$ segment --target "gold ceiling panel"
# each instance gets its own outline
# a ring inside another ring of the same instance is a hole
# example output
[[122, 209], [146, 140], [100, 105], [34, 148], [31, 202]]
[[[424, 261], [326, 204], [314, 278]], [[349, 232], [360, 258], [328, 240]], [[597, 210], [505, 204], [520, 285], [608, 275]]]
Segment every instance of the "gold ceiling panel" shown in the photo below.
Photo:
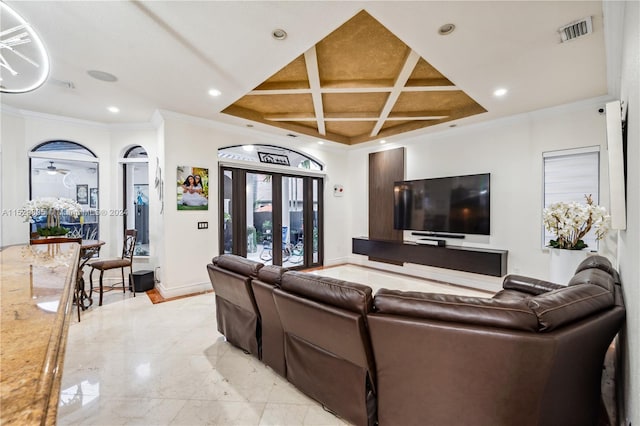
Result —
[[319, 42], [316, 46], [321, 82], [324, 86], [333, 82], [348, 81], [346, 82], [365, 81], [374, 82], [380, 80], [394, 81], [403, 64], [409, 49], [405, 44], [367, 13], [363, 10], [342, 26]]
[[292, 89], [309, 88], [309, 84], [307, 76], [306, 65], [303, 54], [288, 65], [279, 71], [256, 88], [256, 90], [283, 89]]
[[371, 132], [375, 123], [370, 121], [329, 121], [326, 126], [329, 132], [344, 135], [350, 138], [361, 136], [367, 137]]
[[420, 58], [413, 71], [406, 85], [407, 87], [426, 86], [454, 86], [448, 79], [422, 58]]
[[313, 115], [314, 109], [312, 99], [310, 94], [288, 94], [286, 95], [272, 95], [246, 96], [237, 101], [234, 105], [261, 113], [265, 114], [298, 113], [305, 113]]
[[388, 120], [382, 125], [382, 130], [388, 130], [394, 127], [399, 126], [403, 126], [407, 124], [408, 123], [415, 123], [415, 121], [405, 120], [398, 120], [396, 121]]
[[385, 102], [388, 97], [388, 93], [382, 92], [380, 93], [343, 93], [323, 94], [322, 98], [325, 114], [344, 112], [345, 113], [362, 113], [371, 112], [378, 115], [380, 110], [384, 107]]
[[237, 101], [225, 109], [224, 113], [299, 133], [350, 145], [374, 140], [485, 112], [487, 111], [369, 14], [363, 10]]
[[[433, 111], [437, 116], [441, 112], [448, 112], [450, 116], [454, 110], [468, 107], [474, 105], [478, 104], [462, 91], [440, 91], [438, 92], [403, 92], [399, 97], [392, 110], [392, 113], [396, 113], [422, 111], [428, 112]], [[480, 107], [482, 112], [486, 111]]]

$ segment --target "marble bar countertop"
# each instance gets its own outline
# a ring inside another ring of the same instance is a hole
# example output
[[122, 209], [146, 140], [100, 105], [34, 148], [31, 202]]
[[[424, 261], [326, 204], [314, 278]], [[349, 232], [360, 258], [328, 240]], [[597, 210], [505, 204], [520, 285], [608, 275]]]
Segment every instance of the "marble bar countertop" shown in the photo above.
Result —
[[80, 245], [76, 243], [50, 244], [10, 246], [0, 249], [0, 304], [1, 308], [0, 337], [0, 425], [55, 425], [68, 329], [73, 313], [73, 300]]

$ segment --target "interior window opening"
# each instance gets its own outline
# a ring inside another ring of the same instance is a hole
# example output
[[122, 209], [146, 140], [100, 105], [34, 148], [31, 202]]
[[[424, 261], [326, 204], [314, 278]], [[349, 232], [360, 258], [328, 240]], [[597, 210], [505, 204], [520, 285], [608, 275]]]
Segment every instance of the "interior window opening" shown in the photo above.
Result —
[[137, 233], [136, 246], [134, 250], [134, 256], [150, 256], [149, 221], [149, 171], [148, 156], [146, 150], [141, 146], [135, 146], [127, 150], [122, 161], [123, 165], [124, 229], [136, 229]]
[[[61, 140], [55, 140], [42, 143], [34, 148], [29, 154], [30, 170], [30, 181], [29, 200], [35, 200], [45, 198], [63, 198], [72, 200], [78, 203], [82, 209], [81, 215], [75, 217], [64, 214], [60, 217], [60, 226], [68, 231], [67, 237], [94, 240], [99, 239], [99, 218], [98, 205], [99, 183], [99, 166], [97, 157], [91, 150], [76, 142]], [[30, 233], [37, 233], [39, 229], [47, 227], [46, 215], [33, 217], [30, 226]]]

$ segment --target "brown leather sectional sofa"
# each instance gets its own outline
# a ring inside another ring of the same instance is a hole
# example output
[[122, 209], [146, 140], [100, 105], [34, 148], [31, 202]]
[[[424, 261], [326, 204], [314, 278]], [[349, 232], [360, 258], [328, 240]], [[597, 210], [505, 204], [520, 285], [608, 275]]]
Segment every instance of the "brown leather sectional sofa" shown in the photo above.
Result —
[[591, 256], [582, 263], [567, 286], [515, 275], [505, 277], [502, 290], [491, 298], [470, 297], [380, 289], [373, 298], [371, 288], [360, 284], [260, 264], [234, 255], [221, 255], [207, 266], [216, 296], [218, 330], [233, 344], [256, 356], [304, 392], [347, 421], [359, 425], [506, 425], [588, 425], [598, 423], [602, 368], [608, 346], [622, 325], [625, 314], [618, 274], [605, 257]]

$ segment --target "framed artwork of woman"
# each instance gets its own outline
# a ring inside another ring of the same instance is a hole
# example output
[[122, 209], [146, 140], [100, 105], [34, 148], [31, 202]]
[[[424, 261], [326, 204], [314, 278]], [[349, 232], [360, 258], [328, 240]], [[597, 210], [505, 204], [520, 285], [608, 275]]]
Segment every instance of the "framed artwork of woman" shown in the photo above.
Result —
[[208, 210], [208, 194], [209, 184], [208, 169], [188, 166], [177, 166], [177, 210]]

